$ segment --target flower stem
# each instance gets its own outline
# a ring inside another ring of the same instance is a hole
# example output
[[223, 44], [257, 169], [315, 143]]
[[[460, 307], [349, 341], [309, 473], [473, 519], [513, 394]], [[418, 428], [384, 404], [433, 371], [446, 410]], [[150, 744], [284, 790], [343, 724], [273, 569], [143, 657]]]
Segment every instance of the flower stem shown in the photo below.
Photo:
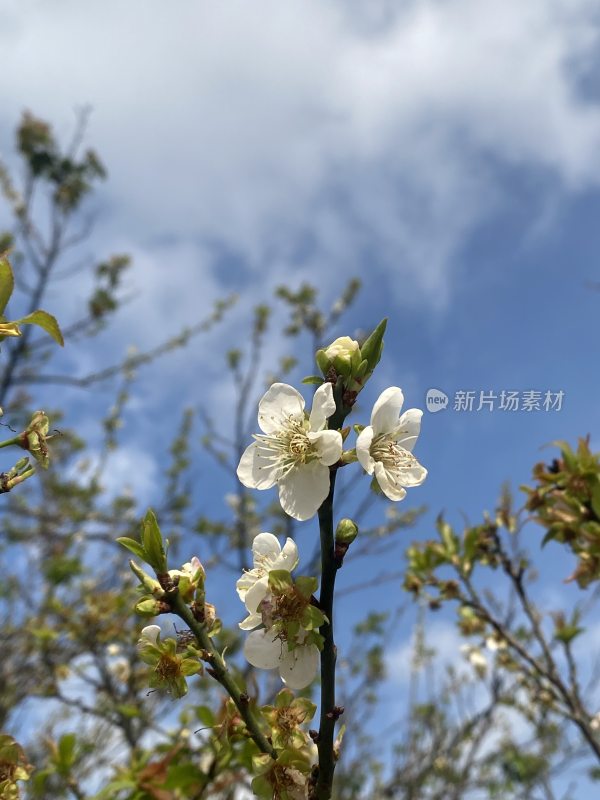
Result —
[[0, 448], [12, 446], [21, 446], [21, 435], [15, 436], [17, 437], [0, 442]]
[[254, 713], [250, 707], [248, 698], [233, 679], [221, 655], [215, 648], [205, 625], [196, 620], [190, 609], [176, 591], [173, 596], [169, 597], [169, 603], [173, 612], [185, 622], [193, 633], [199, 645], [206, 653], [206, 660], [210, 663], [214, 677], [223, 687], [232, 699], [245, 723], [249, 733], [261, 752], [268, 754], [273, 758], [277, 757], [276, 751], [264, 734]]
[[320, 723], [318, 739], [319, 768], [317, 781], [313, 796], [319, 800], [329, 800], [332, 794], [333, 778], [335, 767], [334, 746], [334, 733], [336, 720], [341, 712], [335, 706], [335, 669], [337, 653], [333, 633], [333, 606], [335, 579], [338, 567], [334, 555], [333, 501], [337, 470], [333, 468], [330, 474], [330, 493], [318, 511], [320, 529], [322, 574], [319, 604], [328, 621], [319, 630], [324, 639], [324, 645], [321, 654], [321, 680]]

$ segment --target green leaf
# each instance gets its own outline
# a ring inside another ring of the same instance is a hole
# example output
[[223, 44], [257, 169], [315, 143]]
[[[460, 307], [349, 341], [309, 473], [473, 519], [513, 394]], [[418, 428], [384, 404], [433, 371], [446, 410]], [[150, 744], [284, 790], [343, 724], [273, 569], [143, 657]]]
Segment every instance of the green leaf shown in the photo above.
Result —
[[369, 369], [372, 372], [380, 361], [383, 348], [383, 339], [387, 324], [387, 318], [384, 318], [365, 341], [361, 347], [361, 353], [362, 359], [368, 361]]
[[69, 733], [62, 735], [58, 743], [58, 764], [60, 771], [64, 773], [69, 771], [69, 768], [74, 764], [75, 758], [76, 735], [73, 733]]
[[199, 721], [206, 727], [210, 728], [215, 726], [216, 721], [214, 713], [208, 706], [200, 706], [196, 708], [196, 715]]
[[135, 718], [140, 716], [140, 711], [138, 707], [134, 705], [128, 704], [120, 704], [115, 707], [115, 710], [122, 716], [128, 718]]
[[14, 279], [12, 269], [6, 256], [2, 255], [0, 258], [0, 315], [2, 315], [11, 296], [14, 288]]
[[39, 309], [25, 317], [16, 321], [20, 324], [33, 324], [39, 326], [49, 334], [60, 346], [64, 346], [64, 340], [58, 323], [55, 317], [47, 312]]
[[586, 629], [573, 625], [563, 625], [555, 630], [554, 637], [565, 644], [569, 644], [572, 640], [582, 633]]
[[146, 561], [146, 553], [144, 548], [141, 543], [131, 538], [127, 537], [119, 537], [115, 540], [117, 542], [129, 550], [137, 556], [145, 561]]
[[304, 384], [318, 385], [322, 385], [324, 382], [323, 377], [315, 375], [311, 375], [303, 378], [301, 382]]
[[456, 554], [458, 549], [458, 540], [451, 527], [442, 517], [441, 514], [437, 517], [436, 525], [444, 546], [447, 555], [450, 560]]
[[142, 542], [145, 550], [147, 563], [151, 565], [157, 572], [164, 573], [167, 569], [166, 556], [163, 544], [161, 532], [155, 514], [151, 508], [147, 512], [142, 524]]

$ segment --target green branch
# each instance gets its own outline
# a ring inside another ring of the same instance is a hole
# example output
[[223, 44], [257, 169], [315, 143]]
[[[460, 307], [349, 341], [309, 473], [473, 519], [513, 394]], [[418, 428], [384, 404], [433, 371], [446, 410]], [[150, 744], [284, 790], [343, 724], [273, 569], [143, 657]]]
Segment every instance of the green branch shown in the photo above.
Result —
[[230, 674], [224, 660], [215, 648], [207, 630], [206, 626], [196, 620], [190, 609], [184, 602], [179, 594], [175, 593], [168, 601], [172, 611], [184, 621], [193, 633], [199, 645], [206, 653], [206, 659], [212, 667], [212, 674], [233, 700], [245, 723], [250, 735], [260, 750], [275, 759], [277, 755], [272, 745], [262, 731], [256, 717], [249, 704], [249, 699], [241, 690]]

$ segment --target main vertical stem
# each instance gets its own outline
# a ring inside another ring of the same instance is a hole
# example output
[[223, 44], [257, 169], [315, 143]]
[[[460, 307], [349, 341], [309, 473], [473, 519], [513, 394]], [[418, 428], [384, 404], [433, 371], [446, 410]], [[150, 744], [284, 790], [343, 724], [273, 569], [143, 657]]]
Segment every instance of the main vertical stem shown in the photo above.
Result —
[[335, 669], [337, 653], [334, 640], [333, 625], [333, 606], [335, 579], [338, 568], [334, 558], [333, 502], [336, 476], [336, 468], [331, 470], [329, 495], [318, 511], [320, 531], [322, 573], [321, 578], [321, 590], [319, 604], [328, 621], [321, 627], [320, 632], [324, 638], [324, 645], [321, 654], [321, 678], [320, 723], [318, 741], [319, 767], [317, 783], [315, 789], [315, 797], [319, 800], [327, 800], [331, 797], [335, 764], [333, 748], [335, 727], [337, 716], [335, 701]]

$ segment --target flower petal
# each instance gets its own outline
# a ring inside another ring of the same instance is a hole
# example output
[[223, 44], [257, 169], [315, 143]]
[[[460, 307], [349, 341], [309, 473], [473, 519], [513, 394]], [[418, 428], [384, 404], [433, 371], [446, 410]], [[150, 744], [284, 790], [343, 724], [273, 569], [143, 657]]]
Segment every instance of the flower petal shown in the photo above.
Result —
[[309, 421], [311, 431], [320, 431], [325, 427], [326, 421], [336, 411], [336, 405], [333, 396], [332, 383], [326, 382], [317, 389], [314, 395]]
[[399, 445], [408, 451], [412, 451], [420, 433], [421, 421], [423, 413], [421, 409], [409, 409], [401, 415], [394, 437]]
[[329, 493], [330, 480], [328, 467], [314, 461], [310, 463], [299, 466], [292, 470], [279, 483], [279, 497], [283, 510], [290, 516], [301, 521], [309, 519], [314, 515]]
[[256, 582], [261, 576], [260, 572], [255, 569], [244, 572], [242, 575], [236, 582], [236, 590], [240, 599], [243, 602], [248, 591]]
[[160, 626], [156, 625], [150, 625], [143, 628], [141, 632], [140, 640], [139, 641], [143, 643], [144, 640], [156, 645], [161, 631]]
[[273, 383], [259, 402], [258, 419], [259, 428], [266, 434], [276, 433], [281, 428], [282, 420], [290, 416], [302, 419], [305, 405], [304, 397], [293, 387], [284, 383]]
[[284, 653], [280, 660], [279, 672], [282, 679], [290, 688], [299, 690], [306, 687], [313, 681], [318, 671], [320, 654], [317, 646], [312, 645], [300, 645], [290, 652], [284, 649]]
[[266, 448], [262, 447], [256, 441], [248, 446], [242, 456], [237, 469], [237, 475], [241, 483], [246, 487], [263, 490], [268, 489], [275, 485], [278, 468], [268, 456], [269, 452]]
[[260, 604], [269, 591], [268, 582], [268, 574], [256, 581], [252, 587], [248, 589], [245, 598], [245, 603], [247, 610], [251, 613], [256, 613]]
[[394, 430], [397, 425], [400, 412], [404, 399], [403, 394], [401, 389], [397, 387], [390, 387], [381, 393], [373, 408], [371, 416], [371, 426], [373, 427], [375, 438], [383, 433], [388, 433]]
[[273, 562], [281, 555], [281, 546], [278, 539], [271, 533], [263, 532], [254, 537], [252, 545], [253, 558], [255, 568], [264, 567], [264, 561]]
[[400, 469], [394, 477], [399, 484], [406, 487], [412, 487], [420, 485], [423, 483], [427, 476], [427, 471], [413, 456], [413, 462], [411, 466]]
[[274, 637], [272, 633], [268, 632], [264, 630], [253, 631], [249, 634], [244, 645], [244, 656], [249, 663], [258, 668], [265, 669], [272, 669], [279, 666], [280, 657], [284, 646], [280, 640]]
[[329, 466], [335, 464], [341, 458], [343, 446], [343, 442], [342, 437], [339, 431], [331, 430], [324, 430], [317, 432], [310, 432], [307, 434], [309, 439], [315, 446], [316, 451], [320, 459], [320, 463]]
[[239, 623], [239, 628], [243, 630], [252, 630], [262, 624], [262, 616], [259, 614], [249, 614], [243, 621]]
[[376, 462], [374, 470], [377, 481], [384, 494], [392, 501], [398, 501], [403, 499], [406, 495], [406, 491], [398, 482], [395, 475], [391, 475], [386, 470], [384, 466], [381, 462]]
[[356, 453], [358, 460], [366, 472], [370, 475], [374, 473], [375, 462], [370, 453], [370, 449], [374, 436], [374, 432], [372, 426], [366, 426], [358, 436], [356, 442]]
[[281, 553], [274, 563], [272, 569], [284, 569], [290, 572], [292, 572], [298, 564], [299, 558], [297, 545], [292, 539], [288, 537]]

